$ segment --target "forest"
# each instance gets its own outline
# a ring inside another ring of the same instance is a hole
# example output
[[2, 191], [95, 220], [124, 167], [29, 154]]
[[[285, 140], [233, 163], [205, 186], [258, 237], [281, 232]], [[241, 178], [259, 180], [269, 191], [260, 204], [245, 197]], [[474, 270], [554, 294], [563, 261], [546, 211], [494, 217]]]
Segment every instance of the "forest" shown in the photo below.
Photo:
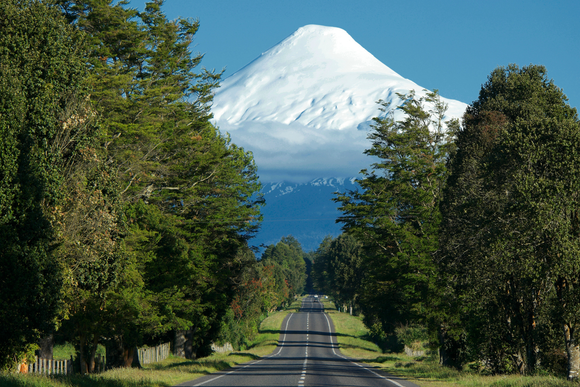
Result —
[[[369, 133], [369, 148], [364, 152], [376, 162], [360, 173], [357, 190], [336, 193], [343, 234], [325, 238], [315, 252], [304, 252], [298, 240], [288, 235], [259, 252], [250, 243], [260, 226], [263, 201], [257, 167], [251, 152], [235, 145], [210, 122], [212, 97], [222, 75], [200, 67], [204, 56], [189, 51], [200, 22], [190, 19], [168, 20], [162, 10], [163, 0], [151, 0], [142, 12], [111, 0], [8, 0], [0, 2], [0, 289], [0, 369], [9, 370], [24, 359], [50, 353], [55, 342], [74, 344], [80, 373], [94, 373], [97, 347], [106, 346], [109, 367], [131, 367], [136, 347], [183, 339], [179, 352], [189, 359], [209, 355], [211, 343], [229, 343], [241, 350], [257, 332], [263, 318], [308, 291], [328, 295], [342, 311], [361, 316], [372, 337], [386, 352], [420, 341], [438, 355], [441, 365], [461, 369], [468, 364], [495, 374], [549, 372], [577, 380], [580, 365], [580, 243], [580, 120], [542, 65], [512, 65], [494, 69], [461, 120], [445, 121], [446, 106], [436, 92], [400, 94], [399, 107], [378, 100], [380, 112]], [[402, 119], [394, 119], [394, 111], [403, 112]]]

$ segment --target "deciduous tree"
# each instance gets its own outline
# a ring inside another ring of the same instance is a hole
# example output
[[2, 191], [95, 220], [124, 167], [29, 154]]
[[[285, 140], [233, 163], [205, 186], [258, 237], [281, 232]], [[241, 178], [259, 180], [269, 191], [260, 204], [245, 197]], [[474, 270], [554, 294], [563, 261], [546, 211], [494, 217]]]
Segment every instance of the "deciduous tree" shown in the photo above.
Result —
[[[521, 68], [512, 65], [493, 71], [479, 93], [479, 97], [467, 110], [464, 127], [458, 132], [457, 151], [450, 162], [451, 174], [442, 207], [444, 218], [441, 234], [440, 267], [454, 280], [454, 288], [471, 318], [467, 319], [470, 344], [480, 358], [486, 358], [496, 371], [517, 370], [521, 372], [533, 372], [542, 353], [540, 330], [550, 331], [550, 321], [558, 321], [564, 332], [569, 361], [569, 378], [576, 378], [580, 367], [580, 354], [575, 329], [578, 304], [576, 278], [579, 243], [576, 217], [579, 182], [577, 178], [580, 131], [576, 111], [567, 104], [565, 94], [547, 78], [545, 67], [533, 65]], [[552, 312], [557, 309], [556, 320], [546, 315]]]

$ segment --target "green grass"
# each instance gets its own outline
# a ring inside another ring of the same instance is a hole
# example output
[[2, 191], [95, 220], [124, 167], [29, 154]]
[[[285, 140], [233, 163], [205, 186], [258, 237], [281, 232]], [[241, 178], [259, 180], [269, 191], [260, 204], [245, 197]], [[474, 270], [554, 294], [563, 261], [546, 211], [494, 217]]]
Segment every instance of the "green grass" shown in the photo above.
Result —
[[249, 355], [232, 353], [230, 354], [215, 354], [209, 357], [196, 360], [189, 360], [173, 357], [161, 362], [147, 366], [142, 369], [133, 368], [125, 369], [116, 369], [99, 374], [83, 376], [79, 375], [47, 377], [34, 375], [0, 375], [0, 386], [5, 387], [136, 387], [164, 387], [176, 385], [214, 372], [229, 368], [237, 364], [249, 361], [254, 358]]
[[71, 359], [71, 357], [75, 358], [76, 356], [74, 345], [69, 343], [65, 343], [67, 344], [59, 345], [55, 345], [53, 349], [53, 358], [56, 360], [66, 360]]
[[530, 376], [508, 375], [486, 376], [470, 370], [460, 371], [440, 366], [437, 361], [426, 357], [415, 358], [409, 357], [404, 354], [383, 354], [377, 345], [366, 340], [368, 331], [362, 322], [360, 317], [351, 316], [347, 313], [339, 313], [329, 301], [323, 300], [327, 312], [332, 319], [335, 326], [340, 350], [346, 356], [357, 359], [370, 365], [374, 368], [382, 370], [392, 375], [398, 376], [413, 382], [422, 387], [448, 387], [452, 386], [473, 387], [578, 387], [578, 383], [568, 381], [552, 376]]
[[[75, 359], [76, 357], [76, 352], [73, 344], [67, 342], [67, 343], [59, 345], [55, 345], [53, 349], [53, 360], [68, 360], [72, 358]], [[106, 353], [105, 347], [102, 345], [98, 345], [96, 354], [104, 358]]]

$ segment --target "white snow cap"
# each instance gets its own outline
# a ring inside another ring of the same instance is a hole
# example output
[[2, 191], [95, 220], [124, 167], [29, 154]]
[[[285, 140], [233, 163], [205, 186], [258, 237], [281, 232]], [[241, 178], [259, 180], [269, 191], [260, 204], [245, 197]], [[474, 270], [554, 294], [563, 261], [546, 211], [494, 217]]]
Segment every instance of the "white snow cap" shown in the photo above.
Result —
[[[339, 28], [307, 24], [224, 81], [216, 93], [213, 106], [214, 122], [221, 130], [229, 132], [233, 142], [254, 153], [262, 181], [287, 181], [304, 182], [320, 177], [352, 177], [371, 163], [370, 158], [361, 153], [371, 145], [366, 138], [371, 119], [380, 113], [376, 102], [380, 99], [397, 103], [396, 93], [407, 93], [413, 89], [421, 96], [423, 88], [401, 76], [382, 63], [362, 47], [345, 31]], [[449, 106], [448, 117], [462, 117], [466, 104], [457, 101], [443, 99]]]

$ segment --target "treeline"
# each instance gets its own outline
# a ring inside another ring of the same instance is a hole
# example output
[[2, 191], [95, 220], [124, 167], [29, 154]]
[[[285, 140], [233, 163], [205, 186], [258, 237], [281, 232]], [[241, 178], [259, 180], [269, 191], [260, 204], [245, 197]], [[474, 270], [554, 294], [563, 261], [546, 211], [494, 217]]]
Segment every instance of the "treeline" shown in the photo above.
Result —
[[7, 0], [0, 2], [0, 212], [0, 369], [31, 357], [41, 341], [48, 353], [55, 337], [76, 344], [81, 372], [92, 372], [97, 345], [106, 345], [111, 366], [130, 366], [135, 346], [182, 338], [182, 348], [176, 349], [189, 358], [207, 354], [212, 341], [219, 340], [229, 316], [248, 312], [245, 303], [249, 285], [255, 278], [263, 295], [261, 310], [272, 310], [300, 291], [300, 279], [288, 277], [290, 262], [273, 253], [257, 263], [247, 243], [259, 227], [262, 201], [253, 155], [234, 145], [209, 122], [212, 93], [219, 84], [220, 74], [198, 69], [202, 55], [192, 55], [189, 48], [200, 24], [188, 19], [167, 20], [161, 9], [164, 0], [152, 0], [141, 13], [113, 0]]
[[282, 237], [277, 244], [268, 246], [257, 262], [254, 255], [249, 249], [246, 255], [248, 264], [236, 279], [235, 294], [229, 310], [223, 322], [223, 328], [218, 339], [219, 342], [228, 342], [233, 344], [235, 348], [242, 349], [246, 347], [257, 333], [261, 321], [270, 313], [278, 309], [289, 306], [300, 295], [304, 293], [306, 284], [309, 256], [303, 250], [300, 244], [292, 235]]
[[343, 214], [339, 219], [345, 233], [336, 240], [324, 240], [315, 257], [313, 277], [317, 288], [333, 295], [338, 302], [362, 312], [366, 324], [377, 337], [386, 337], [407, 328], [427, 331], [431, 347], [439, 352], [441, 363], [459, 368], [468, 363], [477, 364], [487, 372], [533, 374], [540, 371], [566, 374], [569, 379], [576, 379], [580, 370], [580, 341], [578, 328], [580, 311], [580, 220], [578, 213], [580, 188], [580, 126], [576, 109], [569, 106], [565, 94], [548, 78], [544, 66], [510, 67], [495, 69], [480, 90], [479, 98], [468, 107], [462, 121], [444, 121], [446, 108], [436, 93], [400, 95], [403, 119], [394, 120], [392, 106], [380, 101], [384, 116], [376, 118], [369, 138], [372, 144], [365, 153], [378, 160], [370, 170], [361, 170], [360, 189], [337, 194], [336, 199]]

